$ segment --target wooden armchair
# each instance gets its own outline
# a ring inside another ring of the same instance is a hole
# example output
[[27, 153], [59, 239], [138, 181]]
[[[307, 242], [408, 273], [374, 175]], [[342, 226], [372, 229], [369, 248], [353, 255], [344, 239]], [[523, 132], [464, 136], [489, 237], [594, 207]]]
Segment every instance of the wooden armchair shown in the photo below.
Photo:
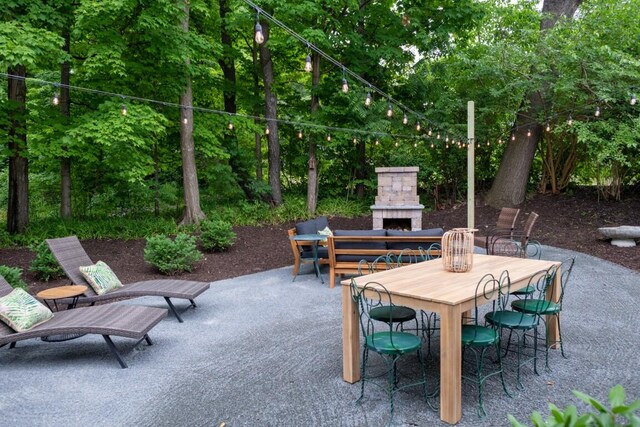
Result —
[[514, 230], [517, 218], [521, 209], [504, 207], [501, 210], [497, 221], [495, 227], [491, 226], [478, 227], [481, 234], [476, 234], [474, 238], [474, 245], [482, 248], [487, 249], [488, 245], [488, 241], [490, 237], [498, 234], [503, 236], [507, 235], [510, 239]]

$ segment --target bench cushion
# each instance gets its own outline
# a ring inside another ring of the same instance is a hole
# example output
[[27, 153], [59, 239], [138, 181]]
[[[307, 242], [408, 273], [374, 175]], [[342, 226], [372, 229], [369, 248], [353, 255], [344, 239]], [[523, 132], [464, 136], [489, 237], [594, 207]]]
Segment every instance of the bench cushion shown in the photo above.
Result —
[[[328, 259], [328, 248], [326, 247], [318, 247], [317, 249], [317, 253], [318, 259]], [[312, 249], [302, 251], [300, 256], [303, 258], [308, 259], [312, 259], [313, 257], [313, 249], [311, 248]]]
[[[335, 249], [372, 249], [387, 250], [386, 242], [382, 241], [364, 242], [343, 242], [335, 241]], [[342, 236], [380, 236], [378, 237], [386, 236], [386, 230], [334, 230], [333, 234], [337, 237]]]
[[[423, 237], [443, 236], [444, 232], [443, 228], [432, 228], [434, 229], [429, 229], [413, 231], [391, 230], [386, 230], [386, 235], [392, 237], [400, 236]], [[411, 249], [416, 250], [420, 247], [427, 249], [431, 243], [418, 242], [388, 242], [386, 247], [390, 250], [394, 250]]]
[[[295, 226], [296, 231], [296, 235], [311, 234], [318, 234], [318, 231], [328, 228], [328, 220], [326, 216], [321, 216], [313, 219], [298, 223]], [[308, 245], [303, 245], [305, 246], [301, 246], [302, 251], [312, 251], [312, 247]]]

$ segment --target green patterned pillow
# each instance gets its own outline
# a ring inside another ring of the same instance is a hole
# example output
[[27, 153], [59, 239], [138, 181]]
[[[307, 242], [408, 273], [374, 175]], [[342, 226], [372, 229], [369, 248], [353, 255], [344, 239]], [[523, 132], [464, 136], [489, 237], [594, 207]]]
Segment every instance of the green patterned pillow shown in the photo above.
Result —
[[115, 274], [106, 263], [99, 261], [95, 265], [79, 267], [80, 272], [98, 295], [102, 295], [112, 290], [124, 287]]
[[32, 296], [22, 289], [15, 289], [4, 297], [0, 298], [0, 320], [7, 324], [11, 328], [17, 332], [22, 332], [27, 331], [47, 321], [53, 317], [53, 312]]

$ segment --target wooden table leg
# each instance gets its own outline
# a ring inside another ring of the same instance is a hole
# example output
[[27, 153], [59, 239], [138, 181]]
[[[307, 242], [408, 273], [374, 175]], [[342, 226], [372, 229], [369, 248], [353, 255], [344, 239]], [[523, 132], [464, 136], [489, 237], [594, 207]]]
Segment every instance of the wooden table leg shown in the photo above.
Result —
[[[546, 335], [547, 339], [547, 345], [554, 343], [550, 348], [559, 349], [560, 334], [558, 324], [558, 317], [560, 313], [556, 314], [558, 315], [546, 316], [546, 323], [547, 331]], [[547, 292], [546, 297], [548, 301], [559, 302], [562, 288], [562, 273], [559, 265], [554, 278], [553, 285], [547, 288]]]
[[343, 327], [342, 331], [343, 351], [343, 379], [347, 382], [354, 383], [360, 380], [360, 346], [359, 323], [357, 308], [351, 296], [351, 287], [342, 285], [342, 321]]
[[441, 348], [440, 385], [440, 416], [442, 420], [450, 424], [456, 424], [461, 418], [461, 327], [462, 327], [460, 306], [446, 306], [440, 311], [441, 321], [441, 329], [440, 344]]

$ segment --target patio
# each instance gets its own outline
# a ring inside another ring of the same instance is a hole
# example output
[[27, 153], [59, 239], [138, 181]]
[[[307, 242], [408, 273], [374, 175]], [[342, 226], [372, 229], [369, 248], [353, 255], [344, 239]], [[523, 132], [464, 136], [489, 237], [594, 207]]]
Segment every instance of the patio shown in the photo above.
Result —
[[[368, 387], [363, 404], [355, 404], [360, 388], [342, 381], [341, 291], [323, 286], [314, 274], [302, 274], [292, 283], [289, 267], [213, 283], [210, 290], [199, 298], [199, 308], [184, 313], [184, 325], [167, 318], [151, 332], [155, 346], [121, 347], [131, 367], [122, 371], [105, 350], [101, 337], [89, 337], [58, 344], [46, 344], [34, 341], [20, 342], [15, 350], [1, 348], [2, 387], [5, 392], [1, 405], [2, 424], [17, 426], [100, 425], [151, 425], [217, 426], [224, 421], [228, 426], [283, 425], [321, 425], [372, 426], [385, 425], [389, 415], [386, 395], [376, 388]], [[486, 382], [485, 403], [489, 416], [481, 421], [476, 415], [476, 389], [463, 382], [463, 416], [459, 426], [484, 426], [509, 425], [506, 416], [509, 412], [525, 423], [534, 409], [546, 414], [548, 401], [562, 407], [572, 404], [580, 405], [570, 390], [577, 389], [604, 401], [611, 386], [621, 383], [632, 398], [640, 397], [640, 373], [636, 350], [640, 345], [637, 327], [637, 308], [640, 304], [640, 274], [584, 254], [544, 247], [543, 258], [560, 260], [570, 255], [578, 256], [565, 300], [562, 327], [569, 359], [564, 360], [556, 350], [550, 356], [553, 371], [536, 376], [528, 366], [524, 370], [525, 391], [514, 389], [515, 373], [508, 368], [507, 377], [515, 398], [506, 398], [497, 379]], [[416, 389], [397, 395], [394, 425], [442, 426], [437, 413], [429, 410]], [[139, 298], [135, 303], [162, 306], [155, 299]]]

